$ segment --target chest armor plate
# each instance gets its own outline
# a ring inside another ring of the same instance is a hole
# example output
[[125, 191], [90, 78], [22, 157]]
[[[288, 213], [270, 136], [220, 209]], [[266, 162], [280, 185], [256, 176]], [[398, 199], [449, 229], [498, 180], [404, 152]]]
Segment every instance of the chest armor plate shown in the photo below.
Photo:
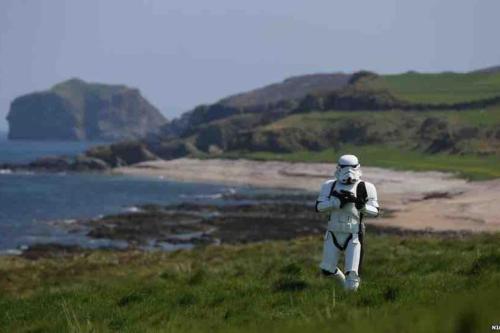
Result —
[[[332, 211], [329, 221], [328, 226], [331, 231], [346, 232], [356, 232], [359, 228], [360, 218], [360, 214], [354, 203], [346, 203], [342, 208]], [[356, 195], [356, 189], [359, 181], [353, 184], [343, 184], [337, 181], [333, 190], [340, 193], [342, 191], [348, 191], [355, 195]]]

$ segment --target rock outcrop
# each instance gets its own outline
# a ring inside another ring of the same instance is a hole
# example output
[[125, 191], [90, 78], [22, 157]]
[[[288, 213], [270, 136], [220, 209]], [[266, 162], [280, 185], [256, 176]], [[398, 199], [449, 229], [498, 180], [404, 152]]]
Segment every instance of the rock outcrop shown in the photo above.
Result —
[[244, 114], [266, 114], [269, 121], [278, 119], [294, 110], [299, 102], [311, 94], [325, 94], [340, 90], [348, 86], [353, 74], [337, 73], [328, 74], [313, 74], [291, 77], [281, 82], [268, 85], [260, 88], [226, 97], [211, 105], [201, 105], [183, 114], [178, 118], [164, 125], [161, 130], [163, 138], [171, 138], [187, 136], [196, 131], [198, 126], [214, 121]]
[[227, 97], [219, 101], [220, 104], [230, 107], [242, 108], [276, 103], [281, 101], [294, 100], [300, 99], [311, 93], [324, 93], [339, 90], [345, 87], [351, 79], [352, 74], [338, 73], [320, 73], [291, 77], [281, 82], [272, 84], [247, 92], [242, 93]]
[[56, 85], [47, 91], [31, 93], [17, 98], [13, 101], [7, 119], [9, 123], [9, 139], [56, 140], [78, 140], [111, 141], [140, 138], [149, 133], [158, 131], [159, 127], [167, 121], [157, 109], [141, 96], [139, 90], [121, 85], [109, 85], [90, 83], [77, 79], [72, 79]]

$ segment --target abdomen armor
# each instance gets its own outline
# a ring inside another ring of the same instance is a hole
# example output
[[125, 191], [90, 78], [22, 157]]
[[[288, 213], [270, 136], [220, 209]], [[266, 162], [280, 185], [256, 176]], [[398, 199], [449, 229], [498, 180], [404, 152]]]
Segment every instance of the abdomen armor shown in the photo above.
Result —
[[[328, 225], [328, 229], [335, 232], [358, 233], [359, 229], [360, 219], [360, 214], [354, 203], [346, 203], [341, 209], [335, 210], [331, 212], [329, 221]], [[342, 191], [348, 191], [356, 195], [356, 189], [359, 181], [353, 184], [343, 184], [337, 181], [332, 192], [335, 191], [340, 193]]]

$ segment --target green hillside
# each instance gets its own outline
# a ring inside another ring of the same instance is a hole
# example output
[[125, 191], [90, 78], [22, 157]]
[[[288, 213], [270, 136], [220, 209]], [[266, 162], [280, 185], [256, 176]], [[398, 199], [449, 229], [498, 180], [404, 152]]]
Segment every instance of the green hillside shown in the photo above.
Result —
[[[341, 111], [315, 112], [292, 115], [254, 130], [246, 146], [249, 149], [225, 153], [226, 157], [245, 157], [254, 159], [321, 162], [333, 162], [340, 154], [353, 153], [359, 156], [365, 165], [414, 170], [436, 170], [454, 172], [471, 179], [483, 179], [500, 177], [500, 143], [498, 137], [500, 126], [500, 107], [496, 106], [482, 110], [452, 111], [423, 111], [407, 112], [391, 110], [374, 112], [370, 111], [345, 112]], [[274, 140], [274, 151], [259, 149], [259, 143], [270, 138]]]
[[222, 331], [241, 332], [302, 332], [306, 331], [335, 332], [472, 332], [489, 331], [492, 324], [498, 323], [500, 303], [500, 264], [499, 235], [389, 236], [369, 234], [361, 289], [356, 294], [347, 294], [331, 280], [321, 276], [317, 267], [321, 252], [321, 237], [232, 246], [215, 246], [171, 253], [145, 252], [97, 251], [32, 261], [13, 257], [0, 257], [0, 331], [11, 332], [216, 332]]
[[[161, 134], [153, 140], [143, 140], [142, 145], [153, 154], [164, 159], [192, 156], [204, 158], [219, 157], [236, 157], [310, 161], [334, 161], [339, 153], [348, 151], [360, 154], [364, 164], [404, 169], [453, 171], [472, 179], [499, 177], [500, 171], [498, 165], [500, 150], [500, 72], [455, 73], [379, 75], [364, 71], [348, 75], [332, 76], [303, 76], [241, 94], [211, 105], [200, 106], [164, 126]], [[90, 156], [110, 161], [130, 161], [126, 155], [104, 156], [100, 153], [90, 152]], [[126, 149], [108, 149], [125, 153]]]
[[426, 171], [438, 171], [455, 173], [459, 176], [471, 180], [483, 180], [496, 178], [500, 178], [500, 156], [494, 156], [459, 155], [439, 154], [428, 154], [394, 148], [380, 145], [362, 146], [347, 145], [339, 149], [327, 149], [317, 152], [304, 150], [291, 153], [276, 153], [264, 151], [247, 153], [226, 153], [225, 158], [245, 158], [259, 160], [274, 160], [290, 162], [316, 162], [335, 163], [338, 156], [345, 154], [354, 154], [359, 157], [364, 166], [371, 166], [403, 170]]
[[485, 126], [495, 129], [500, 126], [500, 104], [482, 109], [476, 109], [461, 111], [450, 110], [444, 111], [424, 111], [406, 112], [399, 110], [392, 110], [375, 112], [373, 111], [365, 111], [347, 112], [339, 111], [317, 112], [311, 112], [291, 115], [276, 121], [262, 128], [265, 129], [274, 129], [290, 127], [299, 128], [325, 129], [332, 124], [340, 120], [353, 119], [362, 119], [387, 122], [415, 119], [422, 120], [431, 117], [435, 117], [444, 120], [452, 125], [463, 126], [476, 126], [480, 127]]
[[477, 101], [500, 96], [500, 73], [408, 73], [403, 74], [389, 75], [380, 76], [375, 79], [364, 82], [364, 87], [375, 90], [387, 90], [397, 98], [403, 101], [414, 103], [423, 103], [438, 104], [443, 103], [450, 104]]

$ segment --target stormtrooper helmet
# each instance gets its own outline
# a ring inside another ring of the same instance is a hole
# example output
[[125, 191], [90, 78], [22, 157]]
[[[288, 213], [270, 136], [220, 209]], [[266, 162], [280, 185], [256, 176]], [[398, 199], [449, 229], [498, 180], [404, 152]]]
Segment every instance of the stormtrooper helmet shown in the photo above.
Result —
[[335, 176], [337, 180], [344, 184], [352, 184], [359, 180], [361, 176], [361, 171], [359, 162], [357, 157], [353, 155], [344, 155], [339, 158], [337, 166], [335, 173]]

